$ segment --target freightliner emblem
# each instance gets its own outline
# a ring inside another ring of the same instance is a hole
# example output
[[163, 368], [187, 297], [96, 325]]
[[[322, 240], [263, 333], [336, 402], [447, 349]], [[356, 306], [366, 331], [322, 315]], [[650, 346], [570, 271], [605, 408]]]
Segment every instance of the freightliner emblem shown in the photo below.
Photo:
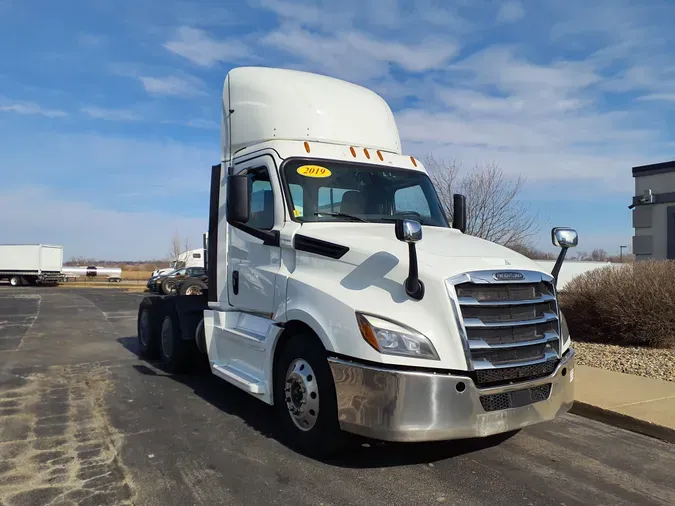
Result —
[[520, 280], [524, 279], [524, 275], [519, 272], [498, 272], [493, 275], [495, 280], [502, 281], [507, 281]]

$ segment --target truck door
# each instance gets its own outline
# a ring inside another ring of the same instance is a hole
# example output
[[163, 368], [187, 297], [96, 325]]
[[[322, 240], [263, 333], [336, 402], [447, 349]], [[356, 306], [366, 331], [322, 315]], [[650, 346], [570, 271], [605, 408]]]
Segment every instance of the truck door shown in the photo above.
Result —
[[[264, 241], [234, 227], [229, 227], [228, 278], [228, 293], [229, 303], [238, 309], [271, 318], [274, 311], [274, 299], [276, 279], [281, 263], [281, 253], [279, 243], [265, 245]], [[261, 230], [280, 230], [283, 225], [283, 203], [274, 162], [271, 156], [267, 155], [235, 166], [235, 173], [247, 175], [250, 179], [249, 194], [251, 206], [248, 226]]]

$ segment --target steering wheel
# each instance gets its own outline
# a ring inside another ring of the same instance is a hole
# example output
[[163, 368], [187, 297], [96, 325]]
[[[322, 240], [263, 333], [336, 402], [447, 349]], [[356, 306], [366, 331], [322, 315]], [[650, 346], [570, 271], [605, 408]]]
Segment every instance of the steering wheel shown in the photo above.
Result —
[[413, 216], [417, 218], [421, 218], [421, 214], [417, 212], [413, 211], [404, 211], [402, 212], [396, 213], [396, 216], [402, 215], [403, 216]]

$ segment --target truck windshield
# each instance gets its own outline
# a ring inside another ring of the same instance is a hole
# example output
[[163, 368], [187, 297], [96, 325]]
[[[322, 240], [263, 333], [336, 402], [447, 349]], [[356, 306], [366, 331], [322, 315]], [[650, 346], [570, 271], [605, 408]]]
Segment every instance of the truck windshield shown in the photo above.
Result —
[[429, 178], [424, 172], [380, 166], [321, 161], [290, 160], [284, 165], [284, 175], [290, 194], [292, 216], [295, 221], [306, 222], [348, 221], [361, 222], [391, 222], [398, 218], [414, 219], [427, 226], [449, 227], [443, 213], [435, 191]]

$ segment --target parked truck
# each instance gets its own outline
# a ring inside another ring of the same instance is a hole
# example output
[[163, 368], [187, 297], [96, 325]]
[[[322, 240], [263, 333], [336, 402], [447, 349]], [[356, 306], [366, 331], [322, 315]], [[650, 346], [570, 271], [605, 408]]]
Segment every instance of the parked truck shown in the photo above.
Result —
[[204, 267], [205, 248], [197, 248], [199, 249], [188, 250], [178, 255], [178, 257], [171, 261], [170, 266], [166, 268], [158, 269], [152, 272], [151, 277], [161, 276], [167, 274], [176, 270], [193, 267]]
[[15, 286], [43, 284], [57, 284], [62, 278], [63, 252], [63, 246], [36, 244], [5, 244], [0, 246], [0, 280], [9, 281], [10, 285]]
[[552, 229], [552, 240], [562, 251], [551, 274], [527, 258], [505, 247], [465, 234], [466, 197], [455, 194], [452, 224], [444, 214], [436, 192], [421, 161], [402, 152], [398, 129], [390, 107], [379, 95], [361, 86], [320, 75], [284, 69], [242, 67], [231, 70], [225, 78], [222, 99], [222, 163], [212, 166], [207, 259], [208, 288], [200, 296], [144, 297], [138, 310], [138, 346], [143, 357], [157, 357], [169, 372], [187, 371], [194, 349], [208, 357], [211, 373], [276, 409], [284, 437], [300, 451], [326, 454], [340, 449], [346, 432], [387, 441], [415, 442], [490, 436], [551, 420], [567, 411], [573, 403], [574, 351], [557, 299], [556, 278], [568, 248], [577, 245], [577, 232], [568, 228]]

